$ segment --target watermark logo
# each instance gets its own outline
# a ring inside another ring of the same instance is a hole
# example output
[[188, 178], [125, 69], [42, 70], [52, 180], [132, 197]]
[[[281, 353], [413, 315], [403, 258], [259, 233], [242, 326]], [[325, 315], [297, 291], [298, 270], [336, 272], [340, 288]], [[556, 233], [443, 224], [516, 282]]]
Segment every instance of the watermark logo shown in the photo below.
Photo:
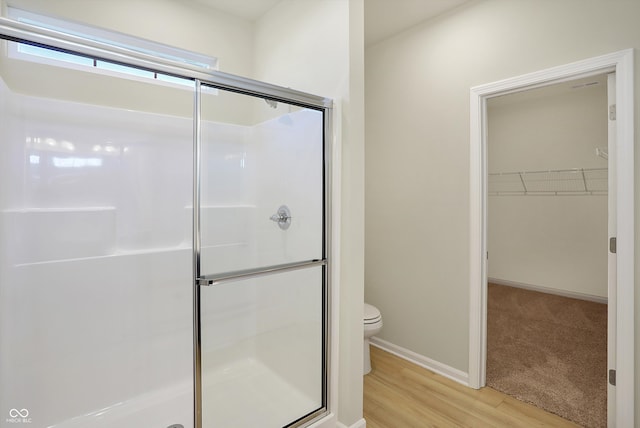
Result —
[[9, 423], [19, 424], [24, 423], [31, 423], [32, 419], [29, 416], [29, 410], [25, 408], [20, 409], [12, 408], [9, 412], [9, 418], [6, 418], [6, 422]]

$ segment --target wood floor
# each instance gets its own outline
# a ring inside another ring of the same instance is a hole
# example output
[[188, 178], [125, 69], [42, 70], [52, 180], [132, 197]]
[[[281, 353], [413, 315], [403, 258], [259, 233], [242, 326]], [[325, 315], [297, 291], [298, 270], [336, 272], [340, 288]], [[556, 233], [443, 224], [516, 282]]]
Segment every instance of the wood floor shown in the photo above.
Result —
[[364, 416], [368, 428], [476, 427], [578, 427], [571, 422], [515, 399], [490, 388], [474, 390], [372, 346], [371, 348], [372, 372], [364, 377]]

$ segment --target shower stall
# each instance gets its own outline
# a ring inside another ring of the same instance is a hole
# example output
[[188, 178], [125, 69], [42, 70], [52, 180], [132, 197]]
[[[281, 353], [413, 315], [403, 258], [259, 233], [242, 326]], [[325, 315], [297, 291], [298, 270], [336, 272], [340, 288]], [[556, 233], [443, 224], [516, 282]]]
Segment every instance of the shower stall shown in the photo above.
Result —
[[[3, 54], [0, 60], [0, 392], [0, 426], [71, 428], [143, 427], [200, 428], [319, 426], [329, 413], [330, 275], [330, 147], [332, 103], [327, 99], [162, 58], [151, 54], [0, 18], [0, 32]], [[115, 68], [148, 71], [156, 77], [147, 80], [48, 64], [33, 64], [5, 55], [16, 44], [103, 62]]]

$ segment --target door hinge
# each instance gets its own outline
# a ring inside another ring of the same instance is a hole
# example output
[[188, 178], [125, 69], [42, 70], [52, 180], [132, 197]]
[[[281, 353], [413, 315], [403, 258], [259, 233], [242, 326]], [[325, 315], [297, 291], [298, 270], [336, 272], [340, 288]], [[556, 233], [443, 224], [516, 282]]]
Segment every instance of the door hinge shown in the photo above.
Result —
[[609, 120], [614, 121], [616, 120], [616, 104], [613, 104], [609, 106]]
[[609, 372], [609, 383], [613, 386], [617, 385], [616, 384], [616, 370], [614, 369], [610, 369]]
[[614, 254], [616, 253], [617, 246], [616, 237], [611, 237], [609, 243], [609, 251]]

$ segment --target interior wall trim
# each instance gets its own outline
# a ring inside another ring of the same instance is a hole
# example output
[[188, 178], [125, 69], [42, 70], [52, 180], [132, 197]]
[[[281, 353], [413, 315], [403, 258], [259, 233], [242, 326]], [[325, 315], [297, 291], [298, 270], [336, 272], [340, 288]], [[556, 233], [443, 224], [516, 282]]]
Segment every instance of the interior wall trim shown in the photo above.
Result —
[[531, 284], [489, 277], [487, 282], [489, 283], [534, 291], [566, 297], [581, 300], [604, 304], [608, 304], [608, 300], [607, 296], [600, 296], [554, 288]]
[[374, 336], [370, 338], [370, 343], [375, 346], [386, 351], [417, 365], [464, 385], [468, 387], [469, 381], [468, 374], [460, 370], [447, 365], [412, 351]]
[[366, 420], [363, 418], [353, 424], [348, 426], [339, 422], [337, 424], [337, 428], [366, 428]]

